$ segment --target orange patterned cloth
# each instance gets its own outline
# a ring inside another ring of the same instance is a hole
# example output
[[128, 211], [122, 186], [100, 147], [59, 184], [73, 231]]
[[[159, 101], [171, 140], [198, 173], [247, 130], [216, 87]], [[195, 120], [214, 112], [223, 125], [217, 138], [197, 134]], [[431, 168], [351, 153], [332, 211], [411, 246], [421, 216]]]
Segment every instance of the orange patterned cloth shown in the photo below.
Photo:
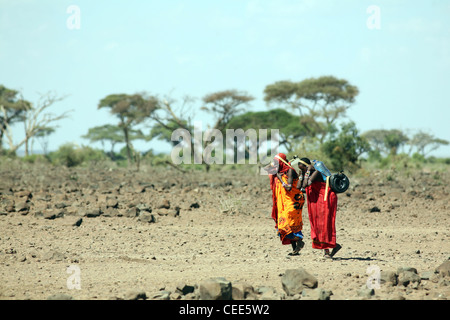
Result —
[[[303, 193], [298, 189], [296, 187], [298, 179], [294, 179], [291, 190], [289, 191], [285, 189], [280, 181], [276, 178], [274, 181], [274, 192], [277, 215], [274, 218], [280, 239], [283, 244], [290, 244], [291, 240], [295, 241], [304, 237], [301, 232], [303, 226], [302, 217], [302, 209], [305, 201]], [[282, 173], [282, 180], [287, 184], [287, 175]]]

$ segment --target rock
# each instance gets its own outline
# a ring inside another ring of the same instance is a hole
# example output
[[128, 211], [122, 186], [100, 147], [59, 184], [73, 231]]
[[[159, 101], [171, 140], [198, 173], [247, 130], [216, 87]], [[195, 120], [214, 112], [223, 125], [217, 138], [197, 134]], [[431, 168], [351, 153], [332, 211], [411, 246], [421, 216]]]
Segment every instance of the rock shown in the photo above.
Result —
[[302, 268], [297, 269], [288, 269], [282, 277], [281, 282], [282, 280], [282, 286], [284, 291], [290, 296], [301, 293], [305, 287], [308, 288], [316, 288], [318, 284], [317, 279]]
[[83, 218], [81, 218], [77, 219], [77, 221], [72, 225], [78, 227], [81, 225], [81, 224], [83, 220], [81, 219]]
[[317, 289], [304, 289], [301, 294], [302, 298], [302, 299], [309, 300], [330, 300], [331, 295], [333, 294], [331, 290], [326, 290], [319, 288], [315, 288]]
[[375, 206], [371, 208], [370, 207], [369, 212], [373, 213], [374, 212], [381, 212], [381, 210], [376, 206]]
[[48, 297], [47, 300], [73, 300], [73, 297], [67, 294], [61, 293], [57, 293], [59, 294], [55, 294]]
[[250, 285], [246, 283], [242, 282], [237, 282], [239, 283], [234, 283], [232, 286], [232, 299], [235, 300], [255, 299], [256, 297], [254, 290], [254, 288]]
[[393, 271], [381, 271], [380, 274], [380, 284], [385, 284], [389, 286], [396, 286], [398, 282], [397, 278], [397, 274]]
[[398, 284], [401, 285], [405, 286], [405, 287], [411, 284], [413, 284], [413, 286], [417, 286], [420, 283], [421, 279], [419, 275], [412, 271], [406, 270], [404, 271], [400, 271], [398, 275]]
[[181, 283], [177, 285], [176, 290], [178, 292], [183, 295], [188, 295], [186, 294], [193, 293], [195, 290], [195, 286], [189, 285], [185, 283]]
[[170, 204], [169, 200], [165, 199], [161, 201], [157, 206], [158, 209], [168, 209], [170, 208]]
[[69, 206], [70, 205], [64, 202], [60, 202], [55, 204], [55, 208], [60, 209], [61, 209], [65, 208]]
[[86, 208], [85, 214], [84, 215], [89, 218], [92, 218], [100, 216], [102, 213], [99, 208]]
[[42, 211], [42, 215], [44, 219], [47, 219], [52, 220], [58, 218], [60, 218], [64, 216], [64, 210], [56, 209], [46, 209]]
[[152, 214], [143, 214], [138, 217], [138, 219], [139, 221], [149, 223], [155, 223], [156, 221], [156, 219], [154, 215]]
[[421, 272], [420, 275], [421, 280], [429, 280], [433, 278], [434, 272], [432, 271], [423, 271], [425, 272]]
[[257, 298], [260, 300], [281, 300], [285, 298], [284, 293], [282, 294], [278, 293], [275, 288], [271, 287], [262, 287], [257, 290], [262, 294]]
[[199, 284], [199, 288], [200, 300], [231, 300], [232, 294], [232, 288], [231, 283], [224, 278], [216, 278], [212, 279], [206, 280]]
[[124, 299], [127, 300], [146, 300], [147, 298], [147, 296], [145, 292], [141, 291], [131, 291], [126, 294]]
[[174, 208], [176, 209], [171, 209], [161, 208], [157, 209], [156, 212], [159, 216], [164, 216], [177, 217], [179, 214], [180, 208], [178, 207]]
[[15, 207], [15, 211], [21, 213], [23, 215], [25, 215], [29, 213], [30, 208], [30, 204], [26, 201], [18, 201], [20, 202], [16, 202]]
[[190, 207], [191, 208], [198, 208], [201, 206], [197, 203], [199, 202], [195, 202], [191, 204]]
[[401, 274], [399, 273], [406, 271], [412, 272], [416, 274], [418, 274], [417, 269], [412, 267], [401, 267], [397, 269], [397, 274]]
[[139, 216], [140, 212], [140, 210], [136, 207], [132, 207], [128, 209], [127, 209], [124, 215], [127, 217], [131, 217], [131, 218]]
[[116, 217], [121, 216], [119, 209], [114, 208], [112, 207], [108, 207], [106, 208], [105, 208], [102, 215], [106, 217]]
[[64, 254], [60, 252], [54, 250], [50, 250], [43, 255], [43, 259], [46, 260], [62, 261], [66, 258]]
[[439, 273], [440, 276], [445, 277], [450, 277], [450, 260], [447, 260], [436, 268], [436, 272]]
[[28, 190], [22, 190], [24, 191], [19, 191], [14, 193], [14, 196], [21, 198], [30, 199], [32, 198], [32, 192]]
[[357, 291], [357, 295], [360, 297], [364, 298], [369, 299], [375, 294], [375, 292], [373, 288], [368, 288], [367, 286], [363, 286]]
[[112, 198], [108, 198], [106, 202], [106, 207], [109, 208], [118, 208], [118, 206], [119, 204], [117, 199]]
[[149, 299], [156, 300], [170, 300], [171, 291], [170, 293], [170, 291], [163, 290], [156, 292], [149, 296]]

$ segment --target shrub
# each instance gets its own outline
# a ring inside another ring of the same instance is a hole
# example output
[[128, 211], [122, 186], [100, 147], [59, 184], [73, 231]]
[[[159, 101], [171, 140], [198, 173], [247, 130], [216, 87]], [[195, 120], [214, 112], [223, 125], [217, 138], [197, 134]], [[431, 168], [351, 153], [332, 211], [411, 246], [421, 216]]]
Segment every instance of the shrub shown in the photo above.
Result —
[[103, 151], [94, 149], [90, 147], [82, 146], [80, 147], [72, 143], [61, 145], [58, 150], [49, 154], [49, 158], [52, 163], [58, 165], [64, 165], [68, 167], [73, 167], [81, 165], [85, 163], [92, 162], [96, 162], [101, 161], [107, 159]]

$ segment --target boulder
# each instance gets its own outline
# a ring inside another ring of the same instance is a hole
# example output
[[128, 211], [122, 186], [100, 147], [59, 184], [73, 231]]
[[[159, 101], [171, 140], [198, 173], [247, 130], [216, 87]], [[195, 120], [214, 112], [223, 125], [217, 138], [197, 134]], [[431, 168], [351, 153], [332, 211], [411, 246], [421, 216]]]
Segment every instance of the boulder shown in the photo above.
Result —
[[305, 287], [308, 288], [316, 288], [318, 284], [317, 279], [302, 268], [297, 269], [288, 269], [282, 277], [281, 282], [282, 280], [282, 286], [284, 291], [290, 296], [301, 293]]
[[178, 292], [183, 295], [188, 295], [186, 294], [193, 293], [195, 290], [195, 286], [184, 283], [179, 283], [176, 287], [176, 292]]
[[237, 282], [239, 283], [234, 283], [232, 286], [232, 299], [235, 300], [255, 299], [256, 297], [253, 286], [243, 282]]
[[405, 287], [411, 284], [414, 286], [416, 286], [421, 282], [421, 278], [420, 277], [417, 273], [416, 269], [412, 268], [403, 268], [403, 270], [399, 269], [398, 276], [398, 284], [401, 285], [405, 286]]
[[380, 284], [385, 284], [389, 286], [396, 286], [398, 282], [397, 276], [396, 272], [392, 271], [381, 271], [380, 274]]
[[67, 294], [63, 293], [57, 293], [59, 294], [55, 294], [48, 297], [47, 300], [73, 300], [73, 297]]
[[219, 277], [219, 278], [210, 279], [204, 281], [199, 284], [199, 288], [200, 300], [231, 300], [232, 296], [232, 288], [231, 283], [224, 278]]
[[436, 272], [439, 273], [440, 276], [445, 277], [450, 277], [450, 260], [447, 260], [436, 268]]
[[315, 288], [317, 289], [304, 289], [302, 292], [302, 299], [309, 300], [330, 300], [331, 295], [333, 294], [331, 290], [326, 290], [319, 288]]

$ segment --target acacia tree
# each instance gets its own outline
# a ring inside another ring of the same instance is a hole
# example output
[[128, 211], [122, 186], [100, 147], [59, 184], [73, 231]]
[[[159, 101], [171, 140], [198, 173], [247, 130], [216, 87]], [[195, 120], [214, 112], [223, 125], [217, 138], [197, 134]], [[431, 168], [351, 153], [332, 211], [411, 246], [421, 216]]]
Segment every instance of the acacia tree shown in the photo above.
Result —
[[[124, 143], [125, 141], [123, 131], [119, 126], [111, 125], [108, 124], [106, 125], [94, 127], [89, 129], [87, 134], [82, 136], [82, 138], [87, 139], [92, 143], [99, 142], [104, 146], [104, 141], [109, 141], [111, 145], [111, 150], [107, 153], [113, 161], [115, 158], [114, 146], [118, 143]], [[148, 140], [150, 137], [145, 136], [141, 130], [137, 130], [131, 129], [129, 132], [129, 136], [130, 140], [134, 140], [139, 139]]]
[[173, 132], [177, 129], [185, 129], [193, 138], [193, 128], [192, 121], [193, 117], [192, 110], [193, 109], [192, 105], [195, 101], [195, 99], [189, 96], [183, 96], [181, 103], [170, 97], [166, 97], [160, 104], [160, 108], [152, 114], [151, 119], [157, 123], [152, 126], [150, 133], [150, 139], [156, 138], [160, 140], [166, 141], [175, 146], [179, 142], [171, 140]]
[[227, 129], [241, 129], [245, 130], [252, 129], [258, 130], [259, 129], [266, 129], [270, 130], [268, 133], [267, 139], [271, 139], [272, 128], [279, 130], [279, 139], [280, 137], [279, 145], [286, 147], [288, 153], [293, 151], [295, 143], [299, 139], [307, 135], [308, 131], [306, 127], [302, 125], [301, 117], [294, 115], [283, 109], [273, 109], [268, 111], [249, 112], [233, 117], [226, 126]]
[[285, 81], [278, 81], [273, 84], [267, 85], [264, 91], [264, 99], [269, 105], [276, 103], [284, 105], [298, 111], [300, 116], [309, 116], [308, 122], [316, 124], [310, 128], [310, 134], [313, 136], [318, 134], [322, 143], [325, 138], [330, 132], [336, 124], [336, 121], [346, 115], [346, 111], [352, 106], [359, 92], [357, 87], [352, 85], [346, 79], [339, 79], [333, 76], [323, 76], [318, 78], [310, 78], [299, 82]]
[[[8, 117], [8, 111], [4, 105], [0, 105], [0, 112], [3, 116], [3, 124], [1, 128], [2, 133], [5, 135], [8, 141], [10, 152], [15, 153], [17, 149], [24, 145], [25, 145], [25, 155], [29, 155], [29, 143], [32, 138], [41, 133], [45, 128], [49, 128], [50, 124], [65, 118], [69, 116], [70, 111], [63, 112], [62, 114], [57, 115], [50, 113], [44, 113], [47, 109], [57, 102], [61, 101], [66, 97], [59, 97], [52, 93], [47, 94], [42, 96], [36, 104], [26, 103], [26, 107], [20, 113], [20, 117], [14, 118]], [[14, 119], [14, 122], [22, 121], [24, 125], [25, 136], [19, 143], [14, 143], [11, 125], [11, 120]]]
[[[19, 92], [15, 90], [9, 89], [2, 85], [0, 85], [0, 152], [2, 149], [3, 143], [3, 139], [6, 134], [11, 134], [10, 129], [13, 124], [17, 122], [23, 121], [23, 116], [26, 111], [31, 107], [31, 103], [23, 99]], [[11, 145], [12, 140], [8, 140], [9, 144]]]
[[409, 145], [416, 148], [418, 153], [425, 157], [426, 155], [444, 145], [448, 145], [449, 141], [443, 139], [437, 138], [433, 135], [422, 131], [420, 131], [413, 135], [413, 136], [408, 142]]
[[[233, 117], [241, 113], [244, 109], [243, 107], [247, 105], [251, 101], [255, 99], [247, 93], [233, 89], [234, 90], [227, 90], [215, 92], [204, 96], [203, 99], [204, 104], [201, 109], [213, 114], [215, 122], [211, 129], [219, 130], [223, 134], [227, 126]], [[213, 143], [211, 135], [206, 135], [204, 139], [206, 148], [212, 143]], [[206, 169], [208, 172], [210, 165], [206, 162]]]
[[156, 97], [143, 94], [134, 94], [130, 95], [126, 94], [111, 94], [104, 98], [99, 102], [98, 109], [103, 108], [109, 108], [111, 114], [116, 116], [119, 120], [118, 126], [122, 129], [126, 146], [128, 162], [131, 162], [132, 158], [132, 149], [130, 131], [136, 126], [142, 123], [150, 117], [159, 107], [159, 101]]
[[362, 134], [362, 135], [370, 144], [376, 151], [385, 153], [387, 155], [396, 155], [401, 147], [408, 143], [409, 139], [401, 130], [397, 129], [385, 130], [387, 129], [377, 129], [373, 130], [369, 130]]

